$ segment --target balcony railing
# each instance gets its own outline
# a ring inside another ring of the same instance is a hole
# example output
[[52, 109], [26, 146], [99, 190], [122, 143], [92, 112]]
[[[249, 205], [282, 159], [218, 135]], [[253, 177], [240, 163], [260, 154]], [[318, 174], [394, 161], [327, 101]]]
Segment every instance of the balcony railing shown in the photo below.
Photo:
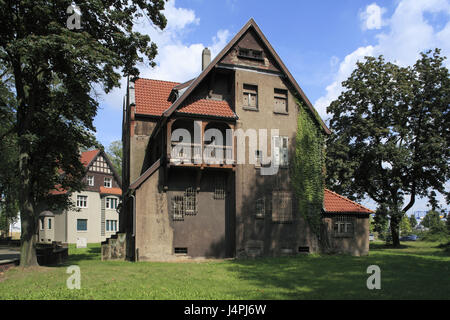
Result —
[[170, 162], [174, 164], [191, 164], [198, 165], [202, 164], [211, 165], [232, 165], [235, 163], [233, 155], [233, 146], [206, 144], [201, 144], [177, 142], [171, 142]]

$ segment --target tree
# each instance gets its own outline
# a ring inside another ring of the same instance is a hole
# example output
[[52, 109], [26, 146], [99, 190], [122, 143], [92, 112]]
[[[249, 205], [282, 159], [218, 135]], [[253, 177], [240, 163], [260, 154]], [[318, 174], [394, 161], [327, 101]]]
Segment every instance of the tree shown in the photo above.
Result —
[[412, 230], [410, 223], [410, 221], [406, 214], [402, 217], [400, 224], [400, 234], [403, 235], [407, 235], [411, 234]]
[[445, 189], [445, 183], [449, 180], [450, 138], [450, 81], [449, 72], [443, 65], [444, 57], [440, 56], [440, 50], [421, 53], [421, 58], [411, 67], [401, 67], [385, 61], [383, 57], [366, 57], [363, 62], [358, 62], [356, 68], [348, 79], [342, 83], [345, 91], [327, 109], [331, 114], [330, 127], [333, 132], [327, 142], [327, 185], [355, 200], [369, 197], [379, 204], [384, 203], [388, 206], [390, 214], [390, 224], [394, 247], [399, 245], [399, 224], [403, 215], [414, 205], [417, 196], [428, 197], [435, 201], [436, 191], [448, 195]]
[[[11, 132], [14, 126], [16, 102], [14, 96], [11, 92], [12, 84], [11, 78], [2, 76], [0, 79], [0, 123], [2, 124], [0, 128], [0, 153], [1, 157], [0, 166], [0, 231], [3, 231], [3, 234], [8, 234], [10, 224], [15, 221], [18, 215], [18, 188], [19, 184], [18, 177], [18, 167], [17, 136]], [[0, 72], [4, 75], [8, 72], [3, 68]]]
[[11, 91], [17, 102], [14, 123], [9, 133], [17, 134], [18, 143], [18, 159], [19, 201], [22, 229], [20, 266], [37, 265], [35, 237], [39, 212], [46, 207], [68, 207], [71, 203], [67, 195], [51, 196], [50, 192], [55, 188], [78, 191], [83, 187], [81, 180], [84, 175], [84, 167], [80, 162], [78, 150], [83, 147], [90, 147], [96, 142], [92, 139], [93, 119], [97, 112], [98, 104], [92, 91], [97, 84], [106, 92], [119, 85], [120, 75], [134, 77], [139, 74], [136, 63], [147, 59], [152, 67], [157, 48], [148, 36], [133, 31], [133, 23], [145, 13], [158, 28], [164, 29], [167, 21], [161, 12], [164, 8], [164, 0], [91, 0], [79, 1], [77, 9], [72, 6], [72, 0], [51, 1], [47, 0], [10, 0], [0, 2], [0, 20], [2, 27], [0, 33], [0, 68], [5, 72], [4, 76], [12, 78], [14, 85]]
[[382, 203], [383, 204], [380, 204], [375, 212], [374, 223], [374, 231], [381, 235], [385, 236], [384, 235], [386, 232], [388, 228], [388, 224], [389, 220], [388, 215], [388, 209], [386, 205]]
[[431, 233], [441, 232], [445, 231], [445, 225], [443, 221], [441, 221], [439, 212], [434, 210], [429, 210], [431, 211], [428, 211], [423, 220], [422, 225], [425, 227], [429, 228]]
[[107, 153], [109, 158], [113, 164], [114, 168], [120, 177], [122, 176], [122, 159], [123, 155], [122, 154], [122, 142], [118, 140], [110, 143]]
[[412, 228], [415, 228], [417, 225], [417, 221], [414, 215], [411, 215], [409, 218], [410, 224]]

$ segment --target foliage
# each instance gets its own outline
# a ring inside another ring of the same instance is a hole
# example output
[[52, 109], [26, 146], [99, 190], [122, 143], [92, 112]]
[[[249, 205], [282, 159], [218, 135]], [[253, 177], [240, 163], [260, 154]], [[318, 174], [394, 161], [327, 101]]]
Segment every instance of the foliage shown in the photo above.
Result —
[[148, 15], [155, 26], [163, 29], [167, 21], [160, 11], [164, 9], [164, 0], [141, 1], [137, 0], [93, 0], [77, 1], [81, 16], [81, 28], [69, 30], [67, 9], [74, 1], [22, 0], [17, 1], [0, 1], [0, 22], [2, 26], [0, 40], [0, 67], [6, 77], [12, 79], [14, 85], [8, 92], [14, 95], [17, 105], [12, 129], [18, 138], [19, 195], [22, 229], [21, 265], [27, 266], [37, 264], [35, 252], [35, 236], [39, 212], [47, 206], [62, 208], [70, 205], [68, 195], [50, 196], [49, 192], [57, 186], [61, 189], [79, 191], [83, 186], [84, 168], [80, 161], [78, 152], [80, 148], [88, 148], [95, 144], [93, 120], [97, 113], [98, 103], [95, 99], [95, 88], [100, 87], [106, 92], [119, 85], [120, 75], [134, 77], [139, 73], [135, 65], [147, 59], [150, 65], [154, 66], [153, 60], [158, 51], [148, 36], [133, 31], [133, 23], [144, 14]]
[[429, 228], [431, 233], [435, 233], [444, 232], [446, 231], [446, 227], [444, 222], [440, 219], [440, 213], [434, 210], [429, 210], [423, 219], [422, 224], [424, 227]]
[[298, 126], [296, 138], [296, 145], [295, 156], [292, 168], [292, 180], [298, 203], [299, 210], [315, 234], [319, 236], [321, 224], [321, 214], [323, 206], [325, 154], [324, 145], [324, 134], [318, 126], [312, 114], [305, 107], [301, 102], [297, 101], [298, 107]]
[[[430, 198], [431, 202], [435, 201], [436, 191], [446, 194], [445, 185], [450, 176], [450, 109], [450, 78], [448, 69], [442, 64], [445, 58], [440, 55], [440, 49], [423, 53], [413, 67], [401, 67], [385, 61], [383, 57], [366, 57], [364, 62], [357, 62], [357, 67], [348, 79], [342, 83], [344, 91], [339, 98], [331, 103], [327, 110], [332, 116], [329, 124], [333, 133], [327, 141], [327, 184], [338, 192], [356, 200], [368, 196], [379, 204], [384, 203], [388, 206], [391, 214], [391, 229], [394, 246], [399, 246], [399, 225], [401, 218], [413, 205], [417, 196]], [[410, 199], [404, 207], [406, 199]]]
[[[9, 230], [9, 225], [16, 220], [18, 213], [18, 188], [19, 184], [18, 175], [18, 146], [17, 135], [13, 133], [15, 119], [16, 101], [14, 96], [11, 91], [13, 85], [11, 79], [4, 76], [0, 78], [0, 153], [1, 157], [0, 166], [0, 232], [3, 231], [3, 234], [7, 234]], [[0, 73], [6, 74], [8, 71], [0, 66]]]
[[122, 142], [118, 140], [119, 141], [115, 141], [111, 142], [108, 148], [107, 154], [116, 171], [121, 178], [122, 176], [122, 156], [123, 158], [122, 151]]
[[409, 217], [409, 221], [412, 229], [413, 228], [414, 229], [417, 225], [417, 223], [418, 225], [417, 220], [414, 215], [412, 215]]
[[406, 214], [402, 217], [400, 224], [400, 234], [403, 236], [409, 235], [412, 233], [412, 229], [409, 218], [408, 218]]
[[384, 237], [386, 232], [387, 232], [389, 219], [388, 218], [388, 209], [386, 205], [382, 203], [383, 204], [380, 204], [375, 212], [374, 223], [374, 231], [376, 232], [383, 237]]

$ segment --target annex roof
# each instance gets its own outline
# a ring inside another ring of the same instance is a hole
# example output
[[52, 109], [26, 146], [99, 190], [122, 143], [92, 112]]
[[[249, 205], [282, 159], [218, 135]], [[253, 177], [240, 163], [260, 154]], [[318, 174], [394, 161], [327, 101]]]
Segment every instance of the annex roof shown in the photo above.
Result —
[[358, 213], [369, 214], [375, 212], [351, 200], [328, 189], [324, 189], [324, 211], [328, 213]]

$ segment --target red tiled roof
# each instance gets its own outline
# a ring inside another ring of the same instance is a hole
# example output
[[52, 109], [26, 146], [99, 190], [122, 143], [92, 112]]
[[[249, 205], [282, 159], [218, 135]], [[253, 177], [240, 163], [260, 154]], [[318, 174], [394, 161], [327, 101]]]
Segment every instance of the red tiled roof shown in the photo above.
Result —
[[[164, 81], [140, 78], [135, 81], [135, 88], [136, 114], [140, 114], [157, 116], [161, 116], [163, 112], [167, 110], [172, 104], [168, 99], [172, 90], [177, 87], [180, 88], [187, 86], [192, 80], [181, 84], [176, 82]], [[203, 99], [189, 99], [176, 111], [180, 113], [200, 115], [224, 117], [231, 118], [235, 118], [236, 116], [226, 101]]]
[[324, 189], [324, 208], [326, 212], [342, 212], [363, 213], [373, 213], [373, 211], [334, 192], [328, 189]]
[[101, 186], [100, 187], [100, 193], [103, 194], [109, 194], [118, 195], [122, 195], [122, 190], [119, 188], [108, 188]]
[[82, 163], [86, 168], [89, 164], [98, 153], [100, 151], [97, 149], [95, 150], [93, 150], [82, 152], [80, 158], [81, 163]]
[[50, 191], [49, 194], [53, 195], [57, 195], [66, 194], [68, 191], [64, 189], [61, 188], [61, 185], [57, 185], [56, 187], [55, 185], [55, 189]]
[[161, 116], [164, 111], [172, 105], [172, 102], [168, 101], [168, 98], [171, 92], [174, 87], [181, 83], [173, 82], [140, 78], [135, 81], [135, 91], [136, 113], [139, 114]]
[[197, 100], [188, 102], [178, 109], [177, 112], [182, 113], [201, 115], [213, 116], [217, 116], [231, 118], [235, 118], [236, 116], [234, 112], [231, 109], [229, 105], [226, 101], [220, 100], [201, 99]]

